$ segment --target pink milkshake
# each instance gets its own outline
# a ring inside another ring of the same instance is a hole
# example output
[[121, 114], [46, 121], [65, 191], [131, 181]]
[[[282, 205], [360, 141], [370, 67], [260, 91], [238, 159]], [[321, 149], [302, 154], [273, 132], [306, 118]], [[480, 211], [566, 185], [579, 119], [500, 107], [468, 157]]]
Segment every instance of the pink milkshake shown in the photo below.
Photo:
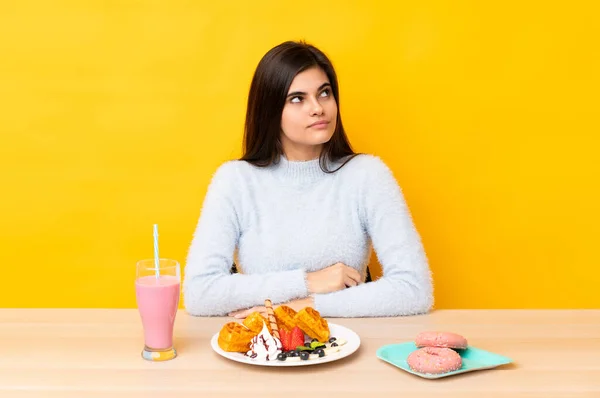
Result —
[[140, 313], [144, 329], [145, 343], [147, 349], [156, 350], [170, 350], [173, 346], [173, 327], [178, 307], [180, 292], [180, 282], [178, 276], [160, 275], [160, 277], [150, 276], [143, 276], [137, 279], [135, 283], [138, 308]]

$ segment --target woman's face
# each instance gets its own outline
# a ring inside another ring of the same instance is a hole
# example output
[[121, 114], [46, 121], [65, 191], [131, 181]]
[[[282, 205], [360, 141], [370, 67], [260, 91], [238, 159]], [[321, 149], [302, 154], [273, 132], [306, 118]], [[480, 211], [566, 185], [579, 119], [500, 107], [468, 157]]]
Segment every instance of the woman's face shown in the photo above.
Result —
[[337, 114], [337, 104], [332, 92], [329, 80], [324, 71], [316, 66], [297, 74], [290, 87], [283, 110], [281, 125], [281, 141], [286, 157], [290, 160], [308, 160], [318, 157], [324, 144], [330, 140], [336, 128]]

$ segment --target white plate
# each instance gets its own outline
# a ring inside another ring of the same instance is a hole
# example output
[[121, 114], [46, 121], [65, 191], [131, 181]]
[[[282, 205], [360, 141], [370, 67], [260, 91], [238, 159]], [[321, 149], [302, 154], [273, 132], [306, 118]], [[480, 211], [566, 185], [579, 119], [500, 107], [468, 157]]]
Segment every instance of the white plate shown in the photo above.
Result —
[[360, 339], [358, 335], [350, 329], [340, 325], [328, 323], [330, 330], [330, 336], [346, 340], [346, 344], [340, 347], [340, 351], [319, 358], [292, 362], [275, 360], [271, 361], [252, 359], [242, 353], [232, 352], [227, 352], [221, 349], [218, 344], [218, 332], [211, 338], [211, 345], [214, 351], [225, 358], [235, 361], [252, 365], [284, 367], [293, 366], [304, 366], [321, 364], [338, 360], [346, 357], [354, 353], [360, 347]]

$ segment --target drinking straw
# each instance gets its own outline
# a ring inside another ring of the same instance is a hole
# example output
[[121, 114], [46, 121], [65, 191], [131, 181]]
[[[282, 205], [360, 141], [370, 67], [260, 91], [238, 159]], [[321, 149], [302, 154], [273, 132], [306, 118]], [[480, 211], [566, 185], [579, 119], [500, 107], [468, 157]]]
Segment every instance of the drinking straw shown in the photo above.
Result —
[[155, 271], [155, 275], [157, 279], [158, 279], [160, 275], [159, 272], [159, 258], [158, 237], [158, 229], [157, 224], [154, 224], [154, 251]]

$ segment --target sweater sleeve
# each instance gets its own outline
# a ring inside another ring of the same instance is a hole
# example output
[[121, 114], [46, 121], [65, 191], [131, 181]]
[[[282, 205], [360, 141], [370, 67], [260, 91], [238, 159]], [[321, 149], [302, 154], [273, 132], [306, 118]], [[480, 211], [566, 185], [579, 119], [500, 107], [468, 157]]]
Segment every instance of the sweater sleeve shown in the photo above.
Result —
[[308, 296], [305, 270], [296, 270], [247, 275], [230, 273], [234, 254], [241, 232], [237, 201], [241, 193], [236, 189], [237, 173], [236, 162], [227, 162], [220, 167], [213, 177], [205, 196], [201, 214], [189, 249], [185, 268], [184, 285], [183, 291], [185, 307], [188, 313], [199, 316], [223, 316], [233, 311], [263, 304], [265, 299], [269, 298], [275, 303], [285, 302], [293, 299]]
[[415, 227], [400, 188], [391, 171], [379, 158], [370, 157], [373, 161], [369, 165], [360, 194], [360, 214], [383, 271], [382, 277], [376, 281], [363, 284], [332, 293], [315, 295], [315, 307], [323, 316], [338, 317], [359, 317], [411, 315], [429, 312], [433, 304], [433, 289], [430, 270], [420, 237]]

